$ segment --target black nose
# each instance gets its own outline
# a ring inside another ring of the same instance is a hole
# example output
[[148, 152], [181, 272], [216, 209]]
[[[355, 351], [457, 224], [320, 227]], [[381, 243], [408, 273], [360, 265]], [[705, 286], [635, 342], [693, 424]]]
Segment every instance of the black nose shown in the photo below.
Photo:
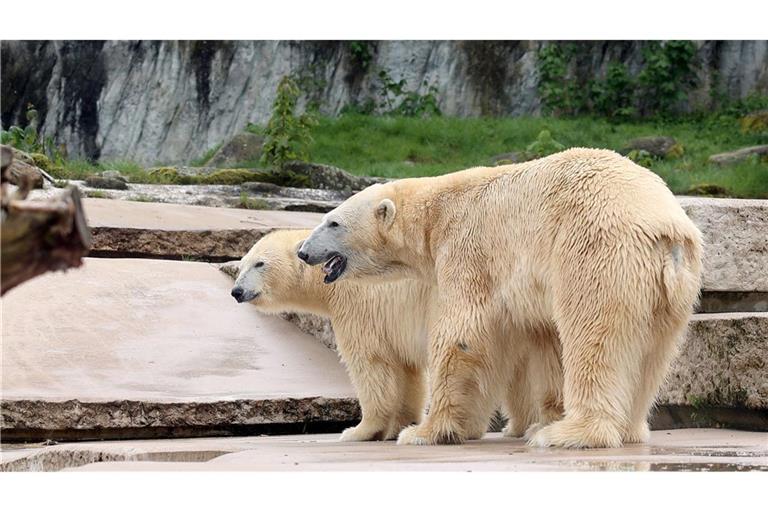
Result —
[[298, 258], [306, 262], [308, 261], [309, 257], [309, 256], [306, 252], [299, 250], [297, 254]]
[[233, 298], [237, 301], [241, 303], [243, 298], [244, 292], [243, 288], [239, 287], [236, 287], [231, 290], [231, 294]]

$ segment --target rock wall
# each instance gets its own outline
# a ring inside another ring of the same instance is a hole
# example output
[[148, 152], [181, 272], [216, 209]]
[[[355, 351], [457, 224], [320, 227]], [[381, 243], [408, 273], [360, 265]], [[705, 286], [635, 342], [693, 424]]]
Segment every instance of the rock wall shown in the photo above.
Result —
[[[345, 106], [377, 96], [380, 85], [376, 74], [383, 68], [396, 80], [405, 79], [410, 87], [424, 91], [435, 85], [441, 111], [452, 116], [501, 115], [505, 116], [536, 115], [540, 108], [536, 55], [543, 42], [525, 41], [382, 41], [365, 43], [363, 52], [347, 41], [3, 41], [0, 55], [2, 71], [2, 126], [25, 125], [24, 111], [29, 102], [39, 110], [41, 132], [66, 146], [69, 155], [97, 159], [131, 159], [146, 164], [185, 163], [242, 130], [248, 122], [263, 123], [267, 120], [277, 84], [285, 74], [298, 74], [310, 96], [326, 114], [338, 114]], [[742, 98], [753, 92], [768, 93], [768, 41], [710, 41], [697, 43], [701, 66], [700, 87], [690, 95], [689, 105], [706, 106], [712, 101], [710, 92], [716, 83], [729, 98]], [[602, 75], [611, 60], [620, 60], [635, 72], [642, 63], [641, 42], [604, 41], [578, 43], [586, 49], [572, 71], [581, 76]]]

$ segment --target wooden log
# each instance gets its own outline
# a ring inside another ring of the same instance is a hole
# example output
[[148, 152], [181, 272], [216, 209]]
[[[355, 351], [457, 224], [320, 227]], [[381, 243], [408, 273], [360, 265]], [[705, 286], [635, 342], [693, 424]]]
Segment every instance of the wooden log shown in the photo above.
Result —
[[2, 150], [2, 207], [0, 222], [0, 296], [29, 279], [48, 271], [61, 270], [80, 266], [91, 245], [91, 234], [86, 222], [78, 188], [70, 186], [58, 197], [45, 201], [30, 201], [25, 198], [32, 186], [22, 183], [14, 193], [9, 193], [7, 185], [7, 173], [12, 159]]

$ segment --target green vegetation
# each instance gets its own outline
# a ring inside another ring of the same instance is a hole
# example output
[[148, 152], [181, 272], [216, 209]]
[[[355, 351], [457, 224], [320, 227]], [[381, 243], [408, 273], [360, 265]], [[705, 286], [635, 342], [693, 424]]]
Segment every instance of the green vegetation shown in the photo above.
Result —
[[682, 101], [696, 84], [696, 74], [700, 63], [696, 61], [696, 45], [691, 41], [647, 41], [642, 43], [643, 62], [641, 70], [633, 77], [623, 63], [611, 62], [608, 66], [604, 77], [588, 77], [578, 76], [575, 64], [580, 58], [589, 57], [590, 46], [573, 43], [551, 43], [541, 48], [538, 54], [539, 90], [545, 112], [558, 116], [597, 115], [616, 120], [624, 120], [640, 115], [644, 117], [668, 117], [676, 112]]
[[298, 116], [295, 113], [297, 102], [301, 92], [295, 80], [290, 76], [284, 76], [279, 83], [271, 117], [264, 132], [266, 138], [263, 146], [261, 163], [280, 170], [287, 161], [296, 160], [307, 160], [306, 148], [312, 141], [310, 131], [317, 123], [315, 117], [308, 112]]
[[335, 118], [321, 118], [318, 127], [313, 130], [314, 141], [308, 149], [312, 161], [337, 166], [356, 174], [397, 178], [435, 175], [480, 165], [491, 165], [493, 156], [512, 151], [526, 151], [547, 129], [554, 141], [568, 147], [594, 147], [621, 150], [630, 139], [650, 135], [667, 135], [675, 138], [682, 146], [678, 152], [685, 151], [679, 158], [655, 159], [649, 155], [644, 163], [663, 178], [675, 193], [685, 194], [698, 185], [705, 184], [721, 186], [730, 196], [768, 198], [768, 163], [755, 159], [727, 167], [720, 167], [707, 163], [710, 155], [752, 145], [768, 143], [768, 137], [765, 133], [743, 132], [739, 129], [739, 117], [746, 107], [734, 107], [730, 111], [707, 117], [693, 117], [677, 120], [639, 120], [617, 124], [608, 120], [584, 117], [572, 118], [479, 118], [462, 119], [445, 117], [418, 118], [400, 117], [379, 117], [350, 114]]
[[239, 208], [245, 209], [266, 210], [271, 209], [268, 202], [262, 199], [258, 198], [253, 198], [249, 197], [245, 191], [241, 191], [240, 200], [236, 207]]
[[209, 149], [200, 157], [191, 161], [189, 166], [197, 167], [201, 167], [206, 165], [212, 158], [215, 154], [221, 147], [223, 143], [219, 143]]

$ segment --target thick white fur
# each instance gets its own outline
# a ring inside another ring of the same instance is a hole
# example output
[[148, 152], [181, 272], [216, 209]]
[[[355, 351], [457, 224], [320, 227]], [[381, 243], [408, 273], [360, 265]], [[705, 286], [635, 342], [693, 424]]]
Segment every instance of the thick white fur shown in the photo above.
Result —
[[[573, 148], [536, 161], [492, 168], [475, 168], [439, 177], [407, 179], [367, 188], [328, 214], [301, 250], [336, 251], [348, 257], [347, 270], [339, 280], [363, 278], [373, 282], [412, 277], [436, 287], [436, 320], [430, 332], [429, 368], [432, 397], [430, 411], [422, 423], [404, 430], [399, 437], [400, 444], [458, 443], [475, 436], [488, 419], [495, 393], [508, 382], [508, 365], [529, 351], [530, 343], [561, 357], [565, 416], [557, 422], [529, 429], [529, 442], [535, 446], [614, 447], [626, 442], [642, 442], [648, 439], [647, 417], [697, 299], [700, 282], [701, 235], [658, 176], [611, 151]], [[326, 229], [330, 222], [339, 223], [331, 233]]]
[[[331, 319], [339, 353], [359, 397], [363, 416], [360, 424], [344, 431], [341, 441], [393, 440], [405, 426], [421, 423], [427, 398], [426, 377], [429, 317], [433, 308], [432, 287], [422, 281], [409, 279], [374, 284], [349, 280], [330, 285], [324, 285], [321, 269], [301, 263], [296, 256], [298, 245], [311, 233], [307, 230], [280, 230], [263, 237], [242, 259], [236, 285], [260, 295], [251, 302], [264, 312], [308, 312]], [[557, 354], [528, 353], [521, 350], [510, 363], [508, 384], [493, 403], [502, 402], [510, 418], [505, 434], [520, 437], [530, 425], [554, 420], [562, 410], [559, 395], [561, 376]], [[487, 420], [471, 436], [478, 439], [486, 432]], [[531, 347], [536, 346], [537, 338], [531, 338]]]

